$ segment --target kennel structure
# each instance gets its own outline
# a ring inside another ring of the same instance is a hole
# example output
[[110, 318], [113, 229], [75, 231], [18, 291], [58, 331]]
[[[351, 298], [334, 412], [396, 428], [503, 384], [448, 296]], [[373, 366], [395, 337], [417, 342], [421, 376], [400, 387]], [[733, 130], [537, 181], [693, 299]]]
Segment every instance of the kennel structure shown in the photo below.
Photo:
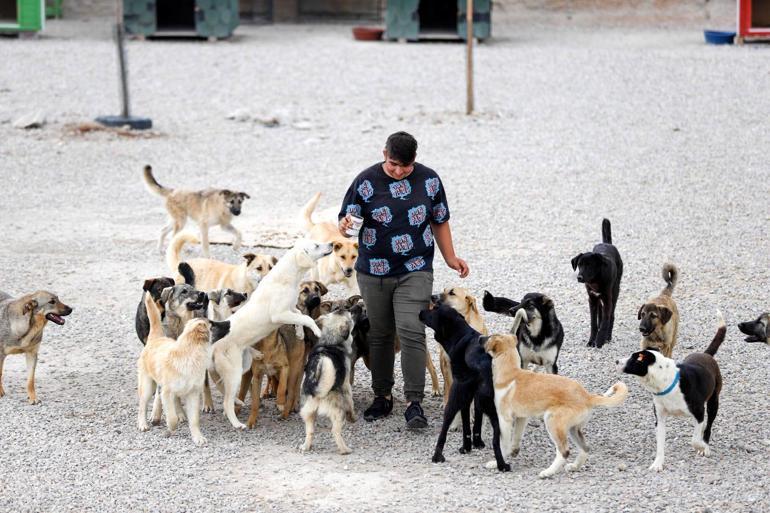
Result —
[[196, 36], [206, 38], [229, 38], [239, 23], [239, 0], [123, 0], [123, 16], [126, 33], [130, 35], [147, 36]]
[[770, 40], [770, 0], [737, 0], [737, 19], [736, 42], [742, 44], [744, 40], [757, 39]]
[[[467, 31], [466, 20], [466, 0], [447, 1], [443, 0], [388, 0], [385, 16], [386, 31], [383, 37], [387, 39], [412, 40], [418, 40], [422, 38], [457, 37], [465, 40]], [[481, 40], [489, 38], [491, 34], [491, 0], [474, 0], [473, 13], [473, 34], [475, 38]]]
[[45, 15], [45, 0], [0, 0], [0, 32], [36, 32], [44, 29]]

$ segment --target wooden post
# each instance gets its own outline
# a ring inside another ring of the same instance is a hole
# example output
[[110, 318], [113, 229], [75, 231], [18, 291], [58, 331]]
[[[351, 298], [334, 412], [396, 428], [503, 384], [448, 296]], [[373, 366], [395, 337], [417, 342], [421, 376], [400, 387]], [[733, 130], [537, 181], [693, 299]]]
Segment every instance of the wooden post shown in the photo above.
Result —
[[466, 0], [466, 23], [467, 27], [466, 38], [467, 47], [466, 70], [467, 91], [466, 112], [467, 116], [473, 113], [474, 106], [473, 79], [473, 42], [474, 38], [473, 25], [473, 0]]

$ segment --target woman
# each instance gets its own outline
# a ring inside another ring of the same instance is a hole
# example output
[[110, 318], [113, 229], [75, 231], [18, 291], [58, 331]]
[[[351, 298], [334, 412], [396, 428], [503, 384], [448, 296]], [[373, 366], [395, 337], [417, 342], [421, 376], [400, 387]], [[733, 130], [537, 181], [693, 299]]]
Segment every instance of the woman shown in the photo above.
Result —
[[425, 328], [418, 317], [419, 311], [429, 305], [433, 282], [432, 261], [436, 244], [448, 266], [465, 278], [470, 271], [466, 262], [455, 255], [449, 223], [450, 214], [442, 182], [434, 170], [415, 162], [417, 142], [409, 133], [398, 132], [389, 136], [383, 151], [384, 161], [367, 168], [356, 177], [346, 193], [339, 216], [339, 229], [343, 235], [352, 224], [351, 214], [364, 218], [359, 234], [359, 254], [356, 266], [359, 287], [366, 306], [370, 324], [369, 338], [372, 385], [375, 396], [373, 403], [364, 413], [365, 420], [371, 421], [389, 416], [393, 407], [392, 397], [394, 357], [394, 335], [398, 335], [401, 345], [401, 360], [405, 397], [408, 403], [405, 414], [407, 428], [425, 428], [428, 424], [420, 403], [424, 396], [426, 351]]

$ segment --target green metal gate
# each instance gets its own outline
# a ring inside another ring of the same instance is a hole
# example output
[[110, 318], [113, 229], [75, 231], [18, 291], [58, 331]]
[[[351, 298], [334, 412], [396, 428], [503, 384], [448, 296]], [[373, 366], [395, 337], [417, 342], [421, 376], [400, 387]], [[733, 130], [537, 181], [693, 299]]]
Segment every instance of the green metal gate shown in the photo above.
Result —
[[42, 30], [44, 26], [45, 14], [45, 7], [44, 0], [13, 0], [15, 1], [5, 3], [0, 14], [0, 32], [18, 32], [27, 31], [34, 32]]
[[[194, 13], [194, 26], [190, 26], [188, 30], [173, 30], [181, 34], [192, 33], [203, 38], [229, 38], [239, 23], [239, 9], [238, 0], [195, 0]], [[127, 34], [151, 36], [159, 32], [157, 17], [157, 0], [123, 0], [124, 8], [124, 23]], [[161, 30], [165, 35], [171, 31]]]
[[[398, 39], [417, 40], [420, 36], [420, 18], [419, 14], [420, 0], [388, 0], [385, 17], [386, 27], [385, 39]], [[491, 0], [474, 0], [474, 37], [481, 40], [489, 38], [491, 34]], [[455, 27], [448, 27], [450, 31], [454, 30], [457, 36], [466, 39], [466, 0], [457, 0], [457, 15]]]

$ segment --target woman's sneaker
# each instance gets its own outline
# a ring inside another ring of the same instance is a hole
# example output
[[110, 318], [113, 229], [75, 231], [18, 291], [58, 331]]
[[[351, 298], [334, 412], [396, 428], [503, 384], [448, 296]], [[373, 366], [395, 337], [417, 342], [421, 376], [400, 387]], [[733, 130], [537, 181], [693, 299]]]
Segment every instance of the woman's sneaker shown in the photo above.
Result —
[[372, 421], [381, 419], [387, 417], [392, 412], [393, 406], [393, 401], [382, 396], [376, 396], [372, 404], [364, 411], [364, 419], [367, 421]]
[[406, 421], [406, 428], [411, 429], [423, 429], [428, 427], [428, 423], [423, 410], [419, 402], [412, 402], [407, 408], [404, 414]]

